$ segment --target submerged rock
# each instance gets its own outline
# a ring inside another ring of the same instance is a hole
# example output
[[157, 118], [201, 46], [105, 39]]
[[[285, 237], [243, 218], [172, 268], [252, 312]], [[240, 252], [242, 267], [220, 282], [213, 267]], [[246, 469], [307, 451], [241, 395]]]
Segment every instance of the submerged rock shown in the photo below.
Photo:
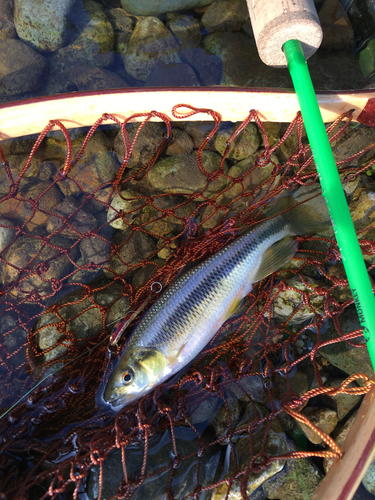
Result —
[[[209, 198], [213, 197], [226, 187], [228, 181], [225, 176], [219, 174], [218, 178], [208, 183], [207, 176], [202, 173], [199, 168], [197, 162], [197, 154], [194, 152], [188, 155], [179, 155], [167, 157], [160, 160], [155, 164], [147, 176], [150, 183], [154, 188], [166, 193], [177, 194], [182, 194], [186, 196], [199, 192], [203, 190], [203, 196]], [[218, 170], [221, 159], [220, 155], [216, 153], [203, 151], [202, 156], [202, 162], [209, 175]], [[228, 168], [225, 162], [224, 167], [224, 173], [227, 173]], [[195, 201], [204, 201], [203, 197], [199, 196]]]
[[[327, 359], [330, 363], [349, 375], [360, 373], [364, 373], [371, 378], [375, 375], [367, 348], [355, 347], [346, 342], [342, 341], [334, 344], [322, 347], [319, 351], [322, 356]], [[358, 315], [354, 306], [348, 306], [339, 317], [339, 324], [343, 335], [355, 331], [362, 329], [359, 323]], [[333, 322], [330, 320], [328, 329], [324, 336], [324, 340], [329, 340], [338, 338], [339, 334]], [[351, 344], [358, 344], [358, 346], [364, 345], [363, 336], [351, 341]], [[356, 381], [362, 385], [360, 380]], [[316, 337], [312, 339], [316, 341]]]
[[[127, 164], [127, 168], [131, 169], [135, 168], [139, 169], [145, 166], [150, 161], [151, 161], [161, 145], [164, 139], [164, 123], [152, 122], [147, 122], [142, 128], [137, 138], [129, 160]], [[125, 155], [125, 149], [120, 130], [114, 141], [114, 147], [119, 162], [122, 163]], [[130, 144], [132, 143], [141, 124], [132, 124], [126, 127]]]
[[[238, 161], [249, 157], [257, 150], [260, 144], [260, 139], [257, 126], [253, 123], [249, 123], [237, 136], [232, 142], [227, 158]], [[241, 123], [235, 123], [229, 128], [225, 128], [221, 130], [216, 134], [215, 145], [216, 150], [223, 156], [227, 146], [227, 141]]]
[[51, 62], [51, 68], [58, 72], [62, 71], [73, 64], [81, 63], [99, 67], [105, 67], [109, 66], [113, 63], [114, 59], [115, 38], [113, 29], [108, 19], [105, 15], [100, 4], [92, 0], [82, 0], [81, 9], [73, 8], [71, 12], [71, 18], [75, 25], [76, 36], [70, 45], [65, 46], [54, 53]]
[[35, 323], [32, 329], [38, 351], [36, 362], [37, 366], [66, 354], [72, 344], [72, 338], [74, 338], [78, 346], [82, 346], [86, 340], [99, 334], [102, 329], [103, 317], [102, 307], [109, 308], [105, 314], [105, 324], [109, 327], [124, 316], [130, 305], [129, 297], [123, 295], [124, 289], [123, 284], [116, 282], [110, 283], [101, 277], [90, 282], [89, 285], [94, 292], [89, 297], [85, 297], [87, 291], [82, 288], [73, 291], [55, 303], [54, 307], [58, 309], [58, 315], [51, 312], [44, 313]]
[[41, 86], [43, 74], [46, 68], [46, 62], [45, 58], [19, 39], [5, 39], [0, 41], [0, 96], [9, 96], [37, 90]]
[[165, 13], [194, 8], [206, 6], [212, 2], [212, 0], [158, 0], [158, 2], [151, 2], [148, 0], [121, 0], [121, 4], [124, 9], [133, 15], [146, 16], [158, 15]]
[[324, 314], [324, 303], [325, 297], [321, 295], [311, 295], [310, 302], [313, 307], [302, 302], [302, 293], [311, 293], [313, 289], [319, 286], [319, 283], [310, 277], [304, 276], [303, 279], [307, 284], [307, 286], [298, 275], [285, 280], [285, 285], [291, 288], [278, 293], [273, 302], [271, 317], [285, 321], [289, 318], [288, 324], [295, 325], [303, 323], [315, 317], [316, 313]]
[[178, 87], [182, 86], [184, 87], [199, 86], [200, 84], [198, 79], [194, 71], [190, 65], [182, 63], [172, 63], [161, 66], [156, 66], [151, 72], [145, 82], [145, 87]]
[[154, 257], [157, 252], [156, 242], [149, 236], [140, 231], [134, 231], [130, 236], [128, 232], [121, 232], [114, 242], [118, 247], [117, 252], [113, 255], [108, 263], [105, 274], [112, 278], [115, 273], [121, 275], [128, 271], [133, 266], [143, 261], [144, 259]]
[[18, 36], [34, 48], [42, 52], [52, 52], [62, 47], [66, 44], [73, 33], [74, 25], [69, 19], [69, 12], [76, 0], [35, 0], [31, 2], [23, 0], [15, 0], [14, 7], [14, 20]]
[[[315, 407], [306, 407], [302, 412], [303, 415], [308, 418], [309, 421], [320, 429], [327, 434], [331, 434], [331, 433], [335, 428], [338, 422], [337, 413], [333, 410], [327, 408]], [[311, 428], [303, 423], [299, 422], [301, 428], [311, 443], [315, 444], [319, 444], [323, 443], [323, 439]]]
[[249, 20], [249, 11], [247, 7], [246, 0], [222, 0], [213, 2], [204, 13], [201, 22], [203, 26], [208, 32], [229, 31], [239, 31], [244, 27], [245, 22]]
[[[266, 416], [268, 412], [259, 405], [249, 404], [247, 409], [252, 408], [252, 411], [246, 413], [237, 425], [233, 425], [235, 421], [232, 424], [236, 430], [243, 429], [244, 433], [235, 436], [235, 446], [236, 452], [237, 470], [243, 470], [249, 465], [252, 458], [256, 455], [261, 452], [264, 438], [264, 433], [266, 433], [265, 446], [263, 451], [271, 456], [277, 456], [287, 453], [289, 446], [287, 438], [277, 420], [273, 420], [270, 427], [267, 427], [268, 422], [254, 428], [251, 432], [251, 439], [252, 447], [249, 446], [249, 439], [248, 426], [256, 419]], [[265, 484], [273, 477], [283, 470], [285, 463], [285, 459], [280, 459], [271, 464], [259, 473], [251, 472], [247, 478], [247, 482], [246, 491], [247, 495], [251, 495], [261, 486]], [[241, 489], [241, 478], [231, 485], [229, 500], [239, 500], [242, 498]], [[226, 496], [228, 489], [228, 485], [224, 484], [214, 489], [212, 500], [220, 500]], [[228, 478], [234, 475], [234, 467], [231, 462], [224, 478]]]
[[133, 20], [123, 9], [119, 8], [113, 8], [106, 12], [108, 18], [111, 23], [115, 36], [115, 42], [116, 52], [121, 53], [126, 47], [130, 39], [133, 29]]
[[[40, 239], [33, 238], [28, 236], [20, 236], [11, 246], [7, 251], [4, 256], [7, 262], [3, 267], [2, 274], [2, 284], [7, 285], [14, 284], [9, 292], [14, 298], [28, 302], [34, 302], [37, 298], [42, 299], [54, 292], [56, 285], [56, 281], [65, 277], [71, 265], [69, 254], [61, 254], [61, 250], [69, 249], [70, 245], [66, 240], [59, 238], [52, 241], [53, 247], [46, 244]], [[71, 249], [71, 256], [75, 255], [77, 249]]]
[[178, 44], [175, 38], [172, 34], [158, 18], [154, 17], [147, 17], [138, 22], [123, 53], [124, 62], [126, 71], [132, 76], [137, 79], [145, 81], [149, 76], [154, 68], [161, 63], [167, 64], [180, 62], [177, 54], [178, 48]]
[[107, 220], [111, 226], [117, 229], [128, 229], [133, 222], [140, 216], [140, 209], [147, 203], [147, 199], [143, 197], [139, 194], [129, 190], [123, 190], [115, 193], [107, 213]]
[[315, 463], [310, 458], [302, 458], [294, 460], [287, 460], [283, 470], [278, 474], [262, 485], [266, 498], [273, 500], [292, 500], [311, 499], [313, 495], [323, 478], [323, 474]]
[[[351, 394], [338, 394], [334, 396], [331, 396], [327, 394], [322, 394], [322, 400], [325, 405], [326, 406], [336, 411], [337, 417], [339, 421], [345, 418], [351, 411], [361, 400], [363, 396], [359, 395]], [[339, 379], [329, 380], [325, 383], [325, 387], [336, 388], [340, 386], [346, 379], [341, 378]], [[359, 387], [354, 380], [349, 386], [350, 388], [355, 387]]]
[[[172, 446], [172, 437], [169, 428], [150, 438], [147, 457], [146, 476], [137, 489], [133, 485], [141, 470], [144, 456], [144, 445], [127, 447], [125, 451], [127, 474], [129, 481], [129, 485], [124, 485], [124, 479], [121, 450], [112, 451], [103, 463], [103, 479], [102, 500], [108, 500], [116, 495], [118, 490], [128, 487], [132, 494], [132, 499], [137, 500], [152, 498], [156, 500], [163, 500], [167, 498], [167, 485], [175, 500], [181, 500], [187, 496], [192, 495], [197, 485], [197, 471], [199, 462], [199, 485], [205, 487], [214, 481], [220, 470], [220, 462], [223, 450], [219, 445], [210, 446], [203, 449], [197, 434], [190, 427], [178, 426], [173, 429], [178, 453], [178, 458], [171, 454]], [[87, 486], [87, 495], [90, 500], [98, 497], [100, 472], [99, 467], [95, 465], [91, 470]], [[208, 500], [210, 495], [203, 492], [199, 497], [203, 500]], [[174, 474], [170, 482], [172, 469]], [[198, 457], [198, 449], [202, 450]]]
[[172, 33], [175, 37], [179, 45], [179, 50], [188, 49], [196, 47], [199, 47], [201, 38], [199, 21], [192, 16], [178, 14], [172, 13], [167, 13], [167, 27]]
[[[0, 217], [0, 254], [13, 240], [17, 230], [14, 225], [10, 220], [3, 218]], [[6, 226], [12, 226], [10, 227], [4, 227]]]
[[[190, 65], [194, 70], [198, 78], [201, 85], [206, 86], [218, 85], [221, 81], [223, 73], [223, 67], [220, 58], [215, 55], [211, 55], [201, 48], [191, 48], [179, 51], [179, 56], [182, 61]], [[187, 127], [192, 126], [193, 128], [195, 122], [188, 122]], [[196, 126], [200, 126], [198, 122]]]

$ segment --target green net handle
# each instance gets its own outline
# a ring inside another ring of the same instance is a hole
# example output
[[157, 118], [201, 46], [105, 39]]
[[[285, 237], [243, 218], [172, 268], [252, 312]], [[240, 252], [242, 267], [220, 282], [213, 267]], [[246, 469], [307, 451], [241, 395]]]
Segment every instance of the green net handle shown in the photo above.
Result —
[[344, 266], [366, 342], [374, 371], [375, 369], [375, 298], [351, 217], [324, 124], [322, 118], [301, 44], [298, 40], [289, 40], [283, 46], [291, 77], [294, 85], [309, 141], [312, 151], [322, 187], [322, 193], [326, 201]]

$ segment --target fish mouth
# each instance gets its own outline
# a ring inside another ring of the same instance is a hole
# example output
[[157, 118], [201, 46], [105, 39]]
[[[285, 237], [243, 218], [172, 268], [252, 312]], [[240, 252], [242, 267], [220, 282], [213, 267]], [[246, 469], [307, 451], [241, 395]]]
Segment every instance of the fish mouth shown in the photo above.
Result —
[[136, 401], [142, 397], [142, 394], [118, 396], [113, 395], [112, 397], [107, 397], [104, 393], [104, 399], [107, 403], [113, 407], [123, 407], [135, 401]]

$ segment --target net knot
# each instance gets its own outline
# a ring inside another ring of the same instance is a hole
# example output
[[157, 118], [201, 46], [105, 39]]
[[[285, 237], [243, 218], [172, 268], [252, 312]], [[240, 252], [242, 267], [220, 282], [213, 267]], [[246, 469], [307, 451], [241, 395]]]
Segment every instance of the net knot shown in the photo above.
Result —
[[270, 154], [265, 152], [258, 156], [255, 161], [255, 165], [258, 167], [262, 167], [266, 165], [270, 162]]
[[9, 188], [8, 193], [8, 198], [14, 197], [17, 194], [18, 190], [18, 185], [16, 183], [12, 183], [10, 187]]
[[284, 178], [282, 181], [282, 185], [283, 189], [289, 190], [293, 190], [296, 187], [297, 183], [295, 179], [293, 178]]
[[35, 268], [36, 271], [39, 276], [42, 274], [46, 273], [49, 269], [50, 266], [48, 262], [44, 262], [37, 264]]

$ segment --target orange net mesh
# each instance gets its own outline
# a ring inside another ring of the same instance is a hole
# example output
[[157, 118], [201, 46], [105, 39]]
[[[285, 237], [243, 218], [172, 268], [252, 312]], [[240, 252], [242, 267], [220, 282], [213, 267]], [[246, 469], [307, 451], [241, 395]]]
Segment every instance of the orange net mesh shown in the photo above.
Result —
[[[360, 327], [344, 328], [345, 312], [354, 307], [346, 279], [339, 271], [340, 254], [333, 237], [298, 237], [299, 250], [289, 265], [255, 285], [240, 313], [225, 323], [212, 341], [188, 368], [136, 403], [115, 412], [101, 401], [102, 388], [143, 309], [147, 308], [187, 264], [202, 261], [262, 218], [265, 207], [281, 193], [307, 188], [318, 181], [299, 113], [279, 140], [272, 137], [273, 125], [263, 124], [254, 110], [242, 124], [221, 127], [219, 113], [179, 104], [172, 110], [176, 122], [157, 112], [132, 116], [122, 124], [112, 115], [103, 115], [85, 136], [70, 134], [59, 120], [50, 123], [36, 141], [26, 162], [6, 145], [0, 153], [2, 162], [0, 211], [2, 291], [0, 333], [1, 410], [0, 499], [71, 498], [141, 498], [245, 498], [262, 485], [261, 471], [282, 471], [289, 458], [337, 458], [341, 453], [334, 440], [300, 412], [307, 403], [327, 395], [364, 395], [372, 386], [368, 374], [354, 372], [337, 386], [326, 386], [322, 374], [329, 364], [321, 352], [338, 344], [356, 350], [365, 348]], [[374, 149], [373, 144], [338, 163], [344, 184], [350, 185], [375, 163], [370, 157], [363, 165], [348, 164]], [[208, 120], [191, 132], [190, 152], [180, 151], [177, 138], [190, 129], [177, 118], [193, 116], [205, 112]], [[256, 134], [259, 140], [249, 161], [245, 164], [232, 152], [235, 144], [240, 150], [244, 134]], [[348, 131], [352, 117], [347, 113], [328, 128], [332, 143]], [[361, 248], [368, 259], [375, 254], [374, 227], [362, 228]], [[297, 421], [319, 436], [317, 445], [305, 444]], [[98, 130], [99, 126], [115, 121], [118, 129]], [[211, 145], [221, 136], [220, 157]], [[309, 384], [294, 383], [308, 372]], [[57, 125], [64, 137], [48, 133]], [[280, 164], [274, 154], [282, 151], [285, 158]], [[326, 338], [328, 324], [336, 335]], [[128, 324], [121, 336], [116, 336], [126, 320]], [[129, 123], [139, 117], [145, 118], [139, 125]]]

